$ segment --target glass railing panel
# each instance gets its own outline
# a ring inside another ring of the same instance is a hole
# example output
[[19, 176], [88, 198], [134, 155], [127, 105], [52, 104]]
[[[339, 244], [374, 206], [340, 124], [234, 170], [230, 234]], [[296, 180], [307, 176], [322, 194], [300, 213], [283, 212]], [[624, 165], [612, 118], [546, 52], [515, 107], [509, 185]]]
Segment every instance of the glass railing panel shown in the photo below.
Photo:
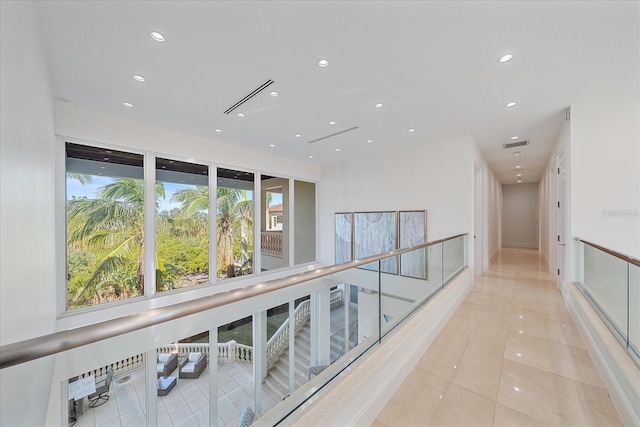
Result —
[[427, 287], [429, 292], [433, 293], [442, 287], [443, 281], [443, 268], [444, 264], [443, 253], [443, 243], [438, 243], [427, 248], [428, 271], [427, 272], [428, 282]]
[[218, 327], [217, 389], [218, 393], [218, 427], [236, 426], [244, 408], [248, 407], [255, 410], [255, 392], [253, 386], [254, 357], [253, 350], [253, 319], [251, 315]]
[[[349, 340], [351, 348], [371, 337], [379, 338], [379, 274], [378, 270], [380, 267], [380, 262], [373, 262], [363, 266], [354, 268], [338, 273], [332, 275], [327, 278], [335, 283], [346, 284], [350, 285], [349, 292], [349, 327], [350, 331]], [[382, 275], [390, 274], [382, 272]]]
[[640, 267], [629, 263], [629, 347], [635, 354], [636, 358], [640, 358]]
[[289, 334], [295, 334], [295, 325], [292, 327], [289, 317], [289, 303], [284, 303], [273, 307], [267, 310], [264, 319], [266, 323], [266, 328], [261, 328], [263, 345], [258, 347], [255, 341], [261, 338], [256, 336], [254, 342], [255, 348], [262, 348], [261, 356], [255, 363], [262, 362], [263, 369], [261, 373], [262, 377], [260, 383], [261, 396], [260, 409], [262, 413], [266, 412], [290, 394], [290, 378], [289, 361], [290, 345]]
[[445, 283], [452, 279], [457, 273], [463, 269], [466, 264], [465, 259], [465, 247], [464, 236], [461, 236], [454, 239], [448, 240], [442, 243], [443, 259], [443, 283]]
[[583, 288], [611, 323], [615, 329], [625, 341], [628, 333], [627, 326], [627, 275], [628, 263], [619, 258], [613, 256], [586, 244], [584, 250], [584, 277]]
[[[157, 379], [157, 407], [158, 425], [174, 426], [185, 422], [199, 425], [208, 421], [209, 417], [209, 375], [211, 359], [209, 339], [209, 333], [205, 331], [189, 337], [185, 337], [175, 342], [167, 344], [156, 349], [157, 353], [156, 367]], [[215, 363], [217, 355], [214, 354], [213, 362]]]
[[68, 383], [68, 400], [69, 425], [133, 425], [146, 425], [146, 418], [144, 409], [145, 399], [145, 369], [143, 354], [138, 354], [121, 361], [115, 361], [105, 366], [98, 367], [88, 372], [69, 378]]
[[[92, 410], [86, 395], [81, 395], [70, 389], [69, 423], [79, 422], [79, 417], [92, 417], [90, 424], [111, 423], [115, 425], [146, 424], [146, 409], [151, 405], [149, 421], [161, 425], [203, 425], [236, 426], [247, 409], [256, 413], [256, 419], [286, 412], [308, 399], [318, 388], [384, 338], [384, 334], [409, 316], [445, 285], [443, 278], [449, 279], [463, 269], [466, 239], [459, 237], [407, 253], [412, 263], [411, 271], [420, 271], [420, 275], [400, 275], [402, 262], [398, 254], [387, 261], [354, 262], [354, 267], [324, 276], [327, 271], [317, 270], [318, 277], [282, 289], [283, 282], [273, 282], [274, 293], [248, 296], [260, 311], [192, 336], [180, 338], [148, 351], [94, 370], [93, 378], [87, 381], [96, 384], [106, 378], [109, 367], [113, 368], [110, 387], [112, 399], [106, 400], [100, 410]], [[280, 387], [276, 396], [268, 381], [277, 374]], [[291, 320], [292, 330], [280, 340], [285, 324]], [[283, 344], [273, 353], [268, 345], [278, 339]], [[89, 373], [70, 380], [72, 384], [93, 374]], [[279, 302], [272, 306], [264, 305], [266, 294], [269, 302]], [[313, 388], [303, 386], [316, 377]], [[397, 267], [395, 272], [386, 271], [391, 264]], [[291, 300], [281, 301], [274, 299], [278, 295]], [[144, 366], [146, 357], [151, 365]], [[153, 390], [150, 396], [144, 389]], [[154, 377], [145, 379], [145, 373]], [[227, 308], [234, 309], [233, 302]]]
[[302, 386], [307, 383], [307, 369], [312, 365], [311, 318], [311, 295], [307, 294], [295, 300], [293, 306], [292, 315], [295, 332], [293, 342], [293, 357], [289, 354], [288, 364], [292, 362], [292, 365], [287, 364], [290, 374], [293, 369], [293, 392]]
[[[330, 363], [333, 363], [349, 351], [353, 347], [357, 344], [357, 336], [355, 335], [357, 328], [357, 302], [352, 309], [349, 300], [353, 286], [343, 283], [339, 283], [330, 290], [330, 336], [329, 340], [330, 352]], [[357, 300], [357, 287], [354, 290]]]

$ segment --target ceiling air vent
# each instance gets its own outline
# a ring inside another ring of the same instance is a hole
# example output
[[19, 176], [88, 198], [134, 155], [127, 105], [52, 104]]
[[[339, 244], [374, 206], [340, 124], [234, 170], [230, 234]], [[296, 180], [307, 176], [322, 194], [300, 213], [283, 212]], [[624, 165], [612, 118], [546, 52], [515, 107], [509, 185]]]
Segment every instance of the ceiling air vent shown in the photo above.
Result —
[[359, 128], [358, 126], [355, 126], [348, 129], [343, 130], [335, 133], [324, 136], [310, 141], [307, 142], [309, 143], [313, 143], [326, 139], [351, 131], [355, 130]]
[[503, 146], [505, 149], [514, 148], [518, 147], [525, 146], [529, 145], [529, 140], [524, 140], [526, 141], [520, 141], [511, 143], [503, 144]]
[[269, 79], [263, 83], [248, 94], [239, 100], [226, 110], [224, 112], [225, 114], [229, 114], [250, 100], [258, 94], [264, 90], [272, 84], [275, 83], [273, 80]]

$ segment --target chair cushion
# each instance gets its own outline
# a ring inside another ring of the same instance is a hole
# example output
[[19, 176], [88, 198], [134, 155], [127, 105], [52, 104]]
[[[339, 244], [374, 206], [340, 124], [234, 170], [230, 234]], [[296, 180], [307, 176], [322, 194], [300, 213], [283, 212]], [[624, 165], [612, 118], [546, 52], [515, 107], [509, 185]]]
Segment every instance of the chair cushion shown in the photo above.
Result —
[[194, 353], [190, 353], [188, 357], [188, 362], [196, 362], [201, 357], [202, 353], [200, 352], [192, 352]]
[[164, 370], [164, 368], [165, 364], [163, 363], [158, 363], [157, 366], [157, 372], [163, 372]]
[[182, 369], [182, 372], [188, 372], [193, 373], [195, 369], [195, 362], [187, 362]]
[[170, 354], [159, 354], [158, 357], [158, 362], [164, 363], [168, 362], [172, 355]]

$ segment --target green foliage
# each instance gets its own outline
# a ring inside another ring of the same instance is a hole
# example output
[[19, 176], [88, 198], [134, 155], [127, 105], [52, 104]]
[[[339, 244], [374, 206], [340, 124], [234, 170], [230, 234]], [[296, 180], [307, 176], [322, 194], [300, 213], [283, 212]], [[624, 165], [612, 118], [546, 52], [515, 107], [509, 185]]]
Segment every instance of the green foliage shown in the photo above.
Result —
[[[112, 182], [98, 189], [94, 199], [74, 197], [67, 201], [67, 279], [68, 308], [72, 309], [144, 295], [144, 186], [141, 180], [129, 178], [117, 178]], [[156, 290], [163, 291], [207, 282], [209, 273], [209, 244], [208, 187], [204, 186], [179, 190], [172, 195], [171, 201], [181, 203], [181, 207], [170, 211], [158, 211], [158, 201], [166, 197], [163, 183], [156, 183], [155, 191], [156, 207]], [[231, 277], [252, 273], [252, 244], [253, 201], [247, 199], [245, 190], [219, 188], [217, 194], [217, 272], [220, 277]], [[82, 183], [91, 183], [91, 176], [68, 173], [68, 179], [76, 179]]]

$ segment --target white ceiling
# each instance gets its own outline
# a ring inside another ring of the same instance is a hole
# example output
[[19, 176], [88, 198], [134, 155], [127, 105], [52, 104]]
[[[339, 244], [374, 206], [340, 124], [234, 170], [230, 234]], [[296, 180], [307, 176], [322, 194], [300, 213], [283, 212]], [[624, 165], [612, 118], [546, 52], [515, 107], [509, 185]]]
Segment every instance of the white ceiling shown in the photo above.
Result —
[[[66, 98], [73, 103], [316, 164], [327, 165], [386, 151], [406, 149], [423, 144], [472, 135], [503, 184], [515, 183], [515, 164], [522, 165], [524, 182], [538, 181], [568, 106], [597, 99], [602, 95], [638, 86], [638, 2], [515, 2], [415, 2], [320, 2], [205, 2], [37, 1], [55, 98]], [[238, 110], [247, 114], [244, 118], [222, 112], [269, 78], [276, 82]], [[518, 158], [502, 147], [513, 135], [531, 141]], [[306, 142], [356, 125], [359, 129], [312, 144]], [[515, 53], [514, 60], [501, 65], [497, 60], [503, 53]], [[159, 44], [150, 37], [151, 30], [163, 33], [167, 40]], [[316, 63], [323, 57], [331, 63], [322, 69]], [[135, 73], [147, 78], [143, 84], [132, 79]], [[511, 109], [503, 106], [511, 100], [519, 103]], [[280, 92], [278, 97], [269, 96], [271, 89]], [[134, 104], [133, 109], [122, 106], [127, 101]]]

